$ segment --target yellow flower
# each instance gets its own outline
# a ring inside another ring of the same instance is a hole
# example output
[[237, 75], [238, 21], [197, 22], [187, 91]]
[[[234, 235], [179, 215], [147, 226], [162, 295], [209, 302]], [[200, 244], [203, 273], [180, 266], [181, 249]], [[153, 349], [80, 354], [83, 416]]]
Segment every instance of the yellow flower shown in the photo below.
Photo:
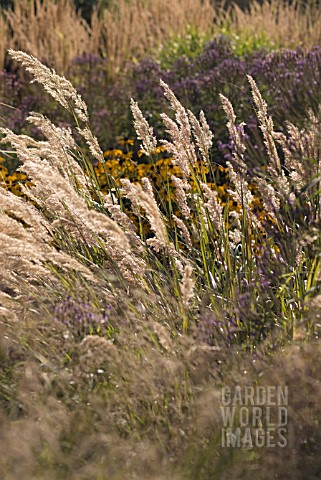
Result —
[[133, 151], [130, 151], [126, 153], [123, 153], [122, 158], [127, 159], [125, 160], [131, 159], [133, 155]]
[[104, 152], [104, 157], [110, 156], [113, 157], [123, 157], [124, 153], [123, 154], [122, 150], [116, 149], [111, 149], [113, 150], [108, 150]]
[[4, 165], [0, 165], [0, 175], [4, 176], [7, 175], [8, 171], [6, 167]]
[[152, 153], [154, 154], [158, 154], [166, 151], [166, 147], [162, 146], [158, 146]]
[[132, 145], [133, 147], [134, 143], [134, 140], [130, 139], [122, 139], [118, 141], [118, 144], [121, 145]]
[[111, 159], [107, 161], [106, 161], [105, 165], [109, 168], [112, 169], [116, 167], [114, 166], [119, 166], [119, 161], [115, 159]]

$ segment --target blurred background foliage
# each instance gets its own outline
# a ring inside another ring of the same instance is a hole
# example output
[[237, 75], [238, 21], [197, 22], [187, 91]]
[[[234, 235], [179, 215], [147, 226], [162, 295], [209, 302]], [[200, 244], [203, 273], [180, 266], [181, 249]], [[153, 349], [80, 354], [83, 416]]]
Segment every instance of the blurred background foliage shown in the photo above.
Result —
[[[76, 12], [72, 2], [61, 0], [44, 2], [35, 15], [28, 10], [29, 0], [16, 0], [16, 9], [9, 19], [11, 33], [5, 33], [5, 21], [1, 43], [3, 55], [8, 47], [25, 50], [66, 76], [77, 88], [89, 106], [92, 127], [104, 150], [116, 148], [120, 139], [135, 138], [132, 117], [129, 107], [130, 97], [137, 99], [144, 114], [160, 136], [166, 135], [158, 112], [166, 111], [167, 107], [159, 85], [160, 78], [166, 82], [184, 105], [197, 115], [203, 109], [215, 136], [212, 158], [216, 162], [222, 164], [229, 158], [229, 139], [225, 125], [226, 121], [219, 101], [219, 94], [223, 93], [232, 101], [237, 117], [246, 121], [247, 144], [253, 158], [264, 162], [264, 152], [256, 119], [251, 109], [252, 102], [246, 74], [251, 74], [256, 80], [273, 116], [276, 128], [284, 132], [286, 119], [291, 118], [300, 128], [304, 127], [310, 111], [319, 116], [321, 55], [319, 46], [321, 39], [321, 21], [320, 8], [316, 1], [306, 3], [306, 10], [302, 10], [303, 2], [285, 3], [274, 0], [270, 2], [236, 2], [228, 11], [220, 8], [229, 5], [216, 2], [216, 9], [208, 2], [177, 2], [173, 8], [169, 0], [145, 2], [141, 0], [77, 0], [75, 4], [89, 22], [89, 27]], [[66, 115], [49, 98], [44, 97], [38, 85], [30, 85], [28, 76], [5, 56], [4, 61], [5, 68], [0, 74], [0, 121], [15, 131], [36, 135], [36, 130], [27, 124], [26, 118], [30, 110], [40, 111], [59, 124], [64, 125], [67, 120]], [[137, 156], [139, 146], [136, 141], [133, 155], [136, 162], [141, 163], [146, 160]], [[97, 16], [92, 9], [97, 6], [102, 8]], [[249, 6], [249, 10], [244, 12], [238, 5]], [[1, 5], [7, 7], [10, 2], [2, 0]]]
[[[113, 2], [117, 2], [117, 0], [74, 0], [75, 5], [77, 9], [81, 11], [84, 18], [89, 22], [90, 22], [91, 17], [94, 7], [98, 6], [104, 8], [110, 6]], [[0, 7], [6, 8], [13, 7], [14, 0], [0, 0]], [[237, 3], [242, 9], [248, 6], [251, 0], [238, 0], [234, 3]], [[231, 2], [231, 0], [227, 0], [225, 3], [227, 7]]]

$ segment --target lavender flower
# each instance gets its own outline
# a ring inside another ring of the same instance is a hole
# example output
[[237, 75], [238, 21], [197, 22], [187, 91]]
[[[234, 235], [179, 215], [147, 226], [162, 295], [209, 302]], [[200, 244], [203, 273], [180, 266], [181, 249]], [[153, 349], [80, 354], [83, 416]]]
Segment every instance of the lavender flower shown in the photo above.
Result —
[[64, 335], [66, 339], [73, 338], [74, 340], [81, 341], [86, 335], [106, 335], [109, 327], [109, 314], [111, 307], [109, 304], [102, 312], [98, 312], [90, 303], [78, 302], [70, 296], [67, 296], [61, 303], [57, 303], [54, 307], [54, 319], [57, 321], [62, 323], [66, 328]]

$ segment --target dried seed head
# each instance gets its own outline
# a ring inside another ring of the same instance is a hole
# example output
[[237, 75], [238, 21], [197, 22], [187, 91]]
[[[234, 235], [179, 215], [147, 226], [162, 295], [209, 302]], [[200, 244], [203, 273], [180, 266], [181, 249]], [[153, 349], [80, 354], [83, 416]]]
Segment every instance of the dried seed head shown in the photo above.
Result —
[[192, 112], [188, 110], [189, 119], [192, 126], [193, 133], [195, 140], [200, 152], [201, 152], [202, 158], [205, 164], [208, 165], [209, 161], [209, 152], [212, 146], [213, 140], [213, 134], [208, 125], [203, 111], [200, 112], [200, 120], [198, 120]]
[[179, 167], [185, 179], [189, 177], [190, 172], [190, 168], [196, 165], [197, 161], [197, 157], [195, 151], [195, 146], [191, 138], [191, 129], [187, 112], [170, 89], [167, 84], [161, 80], [160, 83], [164, 90], [165, 95], [169, 101], [172, 109], [175, 113], [176, 123], [165, 114], [161, 114], [161, 117], [169, 135], [173, 141], [161, 140], [161, 144], [165, 145], [167, 151], [173, 154], [173, 163]]
[[244, 153], [246, 149], [243, 139], [244, 137], [244, 123], [242, 123], [237, 127], [235, 123], [236, 118], [233, 107], [230, 101], [224, 96], [220, 93], [220, 97], [223, 108], [228, 120], [227, 125], [230, 137], [233, 142], [233, 167], [240, 175], [244, 177], [246, 176], [247, 168], [244, 159]]
[[131, 99], [131, 109], [134, 119], [134, 125], [138, 139], [142, 141], [141, 150], [145, 155], [149, 156], [156, 150], [157, 146], [157, 141], [153, 134], [153, 128], [149, 126], [148, 122], [144, 117], [138, 105], [138, 103]]
[[209, 188], [207, 184], [201, 183], [202, 190], [204, 195], [208, 202], [204, 203], [204, 207], [207, 211], [210, 219], [217, 231], [222, 231], [224, 227], [223, 212], [223, 207], [218, 199], [217, 192]]
[[185, 181], [184, 181], [173, 175], [172, 174], [171, 179], [175, 188], [175, 198], [181, 210], [182, 214], [186, 219], [190, 219], [190, 209], [187, 203], [187, 199], [186, 195], [185, 190], [190, 190], [190, 184]]
[[47, 67], [34, 57], [21, 51], [15, 51], [10, 49], [8, 52], [12, 57], [23, 65], [27, 71], [31, 73], [34, 77], [32, 81], [40, 83], [48, 93], [68, 111], [72, 114], [75, 114], [81, 121], [88, 122], [88, 117], [87, 106], [71, 83], [64, 77], [57, 74], [54, 70]]
[[190, 234], [187, 227], [183, 221], [183, 220], [179, 218], [173, 214], [172, 217], [175, 223], [181, 232], [181, 234], [184, 239], [185, 240], [188, 247], [192, 247], [192, 242]]
[[103, 153], [99, 145], [97, 138], [95, 137], [90, 129], [86, 127], [86, 128], [83, 129], [77, 128], [78, 131], [83, 137], [85, 139], [90, 151], [94, 158], [98, 160], [100, 163], [104, 163], [104, 158]]
[[140, 207], [144, 209], [152, 230], [155, 234], [158, 241], [165, 248], [168, 244], [167, 233], [165, 225], [162, 218], [161, 213], [158, 207], [154, 197], [151, 197], [150, 193], [146, 193], [142, 188], [140, 184], [135, 184], [131, 183], [128, 179], [122, 179], [121, 182], [123, 187], [122, 192], [134, 205], [136, 209]]
[[186, 265], [184, 269], [184, 273], [182, 281], [180, 285], [181, 292], [183, 305], [187, 306], [190, 301], [193, 297], [194, 295], [195, 283], [192, 279], [191, 277], [193, 270], [191, 266], [190, 265]]

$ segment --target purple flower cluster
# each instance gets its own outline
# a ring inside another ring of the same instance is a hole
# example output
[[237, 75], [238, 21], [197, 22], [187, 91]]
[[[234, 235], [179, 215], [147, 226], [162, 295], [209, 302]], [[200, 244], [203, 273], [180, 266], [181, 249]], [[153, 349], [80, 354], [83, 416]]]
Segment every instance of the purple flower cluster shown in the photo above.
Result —
[[109, 325], [109, 312], [112, 307], [108, 306], [104, 309], [102, 313], [98, 312], [90, 303], [80, 302], [76, 301], [73, 297], [67, 296], [63, 301], [55, 305], [54, 310], [54, 314], [53, 316], [55, 320], [62, 323], [66, 328], [64, 335], [66, 339], [82, 340], [87, 335], [103, 335], [107, 333]]
[[[321, 47], [316, 47], [306, 53], [301, 49], [270, 52], [259, 51], [240, 57], [235, 54], [227, 37], [220, 36], [205, 46], [203, 52], [193, 59], [182, 56], [165, 69], [157, 60], [146, 59], [129, 67], [125, 75], [114, 80], [109, 77], [106, 60], [90, 54], [75, 58], [67, 77], [73, 82], [88, 104], [93, 129], [99, 140], [103, 149], [115, 147], [117, 139], [121, 137], [136, 138], [129, 104], [131, 96], [138, 101], [143, 113], [153, 126], [157, 135], [166, 135], [160, 117], [161, 112], [168, 112], [168, 106], [159, 82], [160, 78], [167, 82], [184, 106], [190, 109], [197, 115], [203, 109], [217, 141], [212, 154], [217, 162], [228, 158], [229, 141], [226, 125], [226, 119], [219, 100], [220, 92], [228, 97], [232, 103], [239, 121], [245, 121], [251, 155], [262, 156], [263, 148], [258, 141], [260, 135], [255, 115], [253, 111], [251, 94], [246, 74], [250, 74], [255, 78], [262, 94], [269, 106], [269, 112], [273, 117], [277, 129], [284, 130], [285, 119], [291, 121], [300, 127], [304, 124], [309, 108], [317, 114], [321, 98]], [[69, 117], [53, 100], [44, 95], [39, 86], [31, 85], [18, 73], [1, 73], [0, 78], [0, 86], [3, 102], [11, 105], [14, 109], [0, 105], [0, 116], [5, 119], [6, 125], [24, 133], [31, 133], [23, 125], [29, 109], [33, 109], [44, 113], [55, 122], [64, 122]]]
[[228, 319], [225, 315], [223, 320], [213, 317], [207, 315], [200, 318], [197, 328], [196, 336], [198, 340], [203, 342], [210, 346], [217, 346], [218, 344], [225, 343], [228, 345], [232, 345], [238, 342], [239, 333], [240, 329], [237, 324], [235, 317], [232, 317]]
[[[191, 60], [185, 57], [176, 61], [170, 69], [162, 70], [159, 64], [146, 59], [133, 69], [134, 96], [144, 113], [161, 112], [167, 107], [159, 84], [159, 77], [166, 82], [178, 97], [184, 106], [189, 108], [197, 115], [202, 108], [218, 142], [213, 153], [216, 159], [230, 159], [228, 151], [229, 140], [226, 128], [226, 119], [221, 107], [219, 96], [222, 92], [232, 103], [239, 121], [246, 121], [247, 140], [252, 156], [262, 156], [263, 146], [258, 140], [260, 136], [256, 117], [253, 113], [251, 91], [245, 74], [250, 74], [255, 78], [262, 94], [269, 106], [269, 112], [273, 117], [277, 129], [284, 131], [285, 121], [291, 121], [299, 126], [304, 124], [309, 109], [317, 113], [321, 98], [321, 47], [316, 47], [306, 53], [302, 49], [277, 51], [269, 53], [264, 51], [255, 52], [241, 58], [235, 55], [227, 39], [222, 37], [206, 45], [202, 54]], [[152, 124], [157, 126], [157, 130], [163, 134], [160, 118], [155, 114]]]

